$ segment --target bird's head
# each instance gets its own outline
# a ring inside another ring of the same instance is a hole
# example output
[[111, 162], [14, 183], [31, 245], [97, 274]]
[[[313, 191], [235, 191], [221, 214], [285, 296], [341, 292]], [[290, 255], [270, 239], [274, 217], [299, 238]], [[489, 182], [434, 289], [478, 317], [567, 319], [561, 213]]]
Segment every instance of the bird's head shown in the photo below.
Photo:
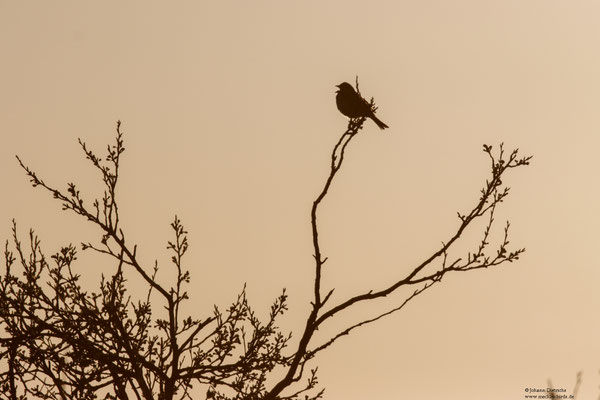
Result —
[[338, 89], [339, 87], [339, 90], [335, 92], [338, 93], [341, 91], [346, 91], [351, 90], [349, 91], [354, 91], [353, 87], [348, 83], [346, 82], [344, 82], [336, 86]]

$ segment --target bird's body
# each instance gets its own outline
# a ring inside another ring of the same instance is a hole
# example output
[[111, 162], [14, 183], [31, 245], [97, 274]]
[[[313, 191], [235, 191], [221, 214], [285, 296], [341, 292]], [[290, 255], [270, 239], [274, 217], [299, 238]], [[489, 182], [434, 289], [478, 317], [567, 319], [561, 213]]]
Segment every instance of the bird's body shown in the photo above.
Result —
[[336, 96], [336, 102], [338, 110], [344, 115], [350, 118], [355, 118], [366, 117], [370, 118], [382, 129], [388, 128], [388, 126], [376, 117], [369, 103], [360, 96], [349, 83], [344, 82], [337, 86], [339, 89]]

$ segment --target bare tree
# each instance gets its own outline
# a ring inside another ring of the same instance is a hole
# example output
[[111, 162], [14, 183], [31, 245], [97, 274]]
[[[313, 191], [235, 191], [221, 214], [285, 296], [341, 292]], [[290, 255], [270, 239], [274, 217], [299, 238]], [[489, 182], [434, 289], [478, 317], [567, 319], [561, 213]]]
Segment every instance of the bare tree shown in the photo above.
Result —
[[[114, 145], [109, 145], [106, 157], [100, 158], [79, 140], [86, 157], [101, 174], [104, 187], [104, 197], [88, 202], [72, 182], [63, 192], [49, 185], [17, 157], [33, 186], [47, 190], [68, 211], [78, 214], [99, 229], [102, 238], [96, 243], [81, 243], [81, 249], [99, 253], [109, 261], [97, 291], [86, 290], [79, 282], [82, 270], [75, 267], [77, 251], [74, 245], [64, 247], [49, 259], [42, 252], [39, 238], [30, 230], [27, 246], [22, 244], [14, 221], [12, 240], [5, 245], [5, 270], [0, 282], [0, 325], [5, 332], [0, 341], [0, 364], [6, 366], [0, 373], [0, 399], [23, 399], [33, 396], [43, 399], [190, 399], [194, 383], [207, 387], [206, 398], [224, 400], [261, 399], [322, 399], [324, 389], [318, 389], [317, 368], [307, 366], [317, 354], [357, 328], [394, 313], [452, 272], [463, 272], [496, 266], [517, 260], [525, 249], [508, 249], [509, 222], [504, 226], [502, 238], [494, 247], [490, 245], [495, 209], [508, 197], [509, 189], [502, 181], [509, 170], [528, 164], [531, 157], [519, 157], [517, 150], [507, 153], [501, 144], [495, 153], [491, 146], [483, 145], [492, 170], [474, 206], [464, 213], [458, 213], [458, 226], [437, 251], [396, 281], [332, 303], [333, 289], [322, 286], [323, 266], [327, 260], [319, 240], [318, 209], [344, 162], [346, 149], [362, 128], [365, 118], [351, 119], [333, 150], [325, 185], [312, 204], [311, 219], [314, 254], [314, 294], [304, 328], [293, 342], [291, 333], [282, 333], [276, 321], [287, 310], [285, 289], [274, 301], [266, 321], [259, 320], [247, 301], [244, 287], [233, 303], [224, 310], [216, 307], [204, 318], [186, 315], [179, 308], [189, 297], [185, 288], [191, 277], [183, 261], [188, 247], [187, 233], [177, 216], [172, 223], [173, 240], [167, 245], [176, 275], [174, 282], [162, 283], [157, 280], [158, 262], [151, 266], [143, 265], [138, 257], [136, 245], [129, 242], [120, 225], [119, 207], [116, 198], [120, 158], [125, 149], [119, 121]], [[316, 330], [344, 311], [350, 311], [357, 305], [390, 295], [404, 287], [414, 288], [406, 298], [390, 310], [378, 310], [372, 317], [349, 325], [321, 342], [314, 340]], [[459, 257], [450, 254], [455, 244], [468, 227], [479, 218], [486, 218], [485, 230], [471, 251]], [[127, 278], [130, 274], [143, 281], [147, 288], [146, 297], [133, 299], [127, 292]]]

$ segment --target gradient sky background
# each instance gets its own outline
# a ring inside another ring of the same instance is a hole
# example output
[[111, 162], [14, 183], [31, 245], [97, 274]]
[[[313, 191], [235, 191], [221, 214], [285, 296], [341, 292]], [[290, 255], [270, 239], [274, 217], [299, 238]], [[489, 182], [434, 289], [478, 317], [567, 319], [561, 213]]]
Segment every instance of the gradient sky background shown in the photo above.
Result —
[[[117, 119], [122, 119], [126, 143], [120, 193], [123, 225], [149, 265], [157, 258], [167, 269], [169, 224], [176, 212], [190, 232], [193, 309], [207, 315], [215, 303], [225, 307], [247, 281], [250, 301], [263, 315], [283, 287], [288, 288], [291, 309], [281, 322], [284, 329], [300, 328], [309, 308], [313, 268], [309, 218], [310, 205], [327, 177], [330, 151], [347, 124], [335, 108], [334, 85], [359, 77], [363, 95], [376, 97], [379, 117], [391, 127], [383, 133], [370, 121], [351, 145], [344, 166], [321, 210], [321, 233], [327, 264], [325, 284], [336, 288], [337, 299], [398, 279], [429, 255], [457, 228], [456, 212], [473, 206], [489, 170], [482, 144], [505, 145], [535, 156], [531, 167], [514, 170], [505, 179], [513, 193], [498, 211], [498, 231], [506, 218], [512, 221], [512, 244], [528, 248], [521, 261], [498, 268], [447, 276], [442, 284], [416, 299], [406, 309], [339, 341], [317, 360], [327, 399], [522, 399], [525, 387], [546, 387], [547, 378], [570, 393], [578, 370], [584, 371], [580, 399], [596, 398], [600, 392], [600, 298], [598, 153], [600, 124], [600, 3], [595, 1], [513, 0], [414, 1], [198, 2], [0, 2], [0, 40], [2, 55], [0, 82], [0, 182], [3, 187], [0, 221], [4, 238], [9, 238], [11, 218], [16, 218], [22, 233], [34, 226], [49, 254], [65, 243], [99, 239], [99, 234], [73, 215], [64, 214], [48, 195], [30, 188], [13, 155], [18, 154], [49, 183], [64, 188], [67, 181], [77, 181], [88, 198], [99, 191], [98, 177], [83, 158], [75, 139], [79, 136], [100, 152], [112, 138]], [[342, 323], [386, 309], [403, 299], [399, 295], [344, 316]], [[478, 238], [480, 226], [464, 239]], [[80, 255], [82, 269], [89, 258]]]

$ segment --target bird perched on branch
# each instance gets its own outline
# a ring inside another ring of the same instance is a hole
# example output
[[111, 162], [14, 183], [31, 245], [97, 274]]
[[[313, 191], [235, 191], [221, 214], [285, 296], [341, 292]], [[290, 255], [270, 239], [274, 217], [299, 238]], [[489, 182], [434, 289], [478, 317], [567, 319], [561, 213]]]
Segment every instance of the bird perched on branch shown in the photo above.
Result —
[[364, 99], [359, 95], [349, 83], [345, 82], [335, 86], [339, 88], [336, 97], [336, 101], [337, 107], [342, 114], [350, 118], [354, 118], [367, 117], [372, 119], [382, 130], [389, 127], [376, 117], [372, 109], [372, 106]]

